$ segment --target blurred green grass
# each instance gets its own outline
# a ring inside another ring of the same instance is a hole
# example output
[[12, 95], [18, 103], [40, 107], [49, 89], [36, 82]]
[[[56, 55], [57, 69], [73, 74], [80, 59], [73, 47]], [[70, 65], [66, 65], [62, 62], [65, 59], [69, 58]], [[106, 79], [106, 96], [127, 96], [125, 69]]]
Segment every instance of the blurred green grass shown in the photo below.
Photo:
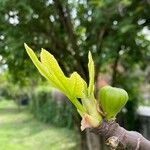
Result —
[[75, 131], [64, 128], [56, 128], [56, 127], [44, 124], [34, 119], [32, 115], [25, 109], [21, 109], [21, 111], [18, 110], [17, 107], [13, 101], [7, 101], [4, 100], [0, 101], [0, 150], [76, 150], [78, 149], [77, 144], [78, 139], [77, 135]]

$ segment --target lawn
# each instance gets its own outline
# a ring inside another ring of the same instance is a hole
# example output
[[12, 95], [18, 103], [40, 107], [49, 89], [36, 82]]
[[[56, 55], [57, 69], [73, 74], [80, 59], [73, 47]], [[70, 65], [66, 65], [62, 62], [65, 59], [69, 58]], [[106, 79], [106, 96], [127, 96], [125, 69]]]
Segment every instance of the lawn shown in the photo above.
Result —
[[33, 118], [33, 116], [25, 109], [23, 109], [19, 112], [16, 106], [13, 101], [6, 101], [2, 100], [4, 101], [0, 101], [0, 150], [77, 150], [77, 137], [75, 131], [70, 130], [65, 128], [59, 128], [42, 123]]

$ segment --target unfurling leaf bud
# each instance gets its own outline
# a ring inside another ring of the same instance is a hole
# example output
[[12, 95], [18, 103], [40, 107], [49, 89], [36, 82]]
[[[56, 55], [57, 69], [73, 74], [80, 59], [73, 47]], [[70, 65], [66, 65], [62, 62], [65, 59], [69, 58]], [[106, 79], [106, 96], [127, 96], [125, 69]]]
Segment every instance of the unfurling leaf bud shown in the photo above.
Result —
[[82, 131], [87, 128], [95, 128], [99, 126], [100, 124], [100, 123], [97, 118], [94, 117], [90, 115], [86, 114], [84, 114], [82, 118], [81, 125], [81, 131]]
[[100, 104], [103, 110], [106, 115], [105, 118], [108, 120], [115, 119], [116, 116], [120, 111], [126, 103], [128, 99], [128, 95], [126, 91], [122, 89], [109, 86], [104, 86], [104, 87], [100, 89], [98, 96], [99, 96]]

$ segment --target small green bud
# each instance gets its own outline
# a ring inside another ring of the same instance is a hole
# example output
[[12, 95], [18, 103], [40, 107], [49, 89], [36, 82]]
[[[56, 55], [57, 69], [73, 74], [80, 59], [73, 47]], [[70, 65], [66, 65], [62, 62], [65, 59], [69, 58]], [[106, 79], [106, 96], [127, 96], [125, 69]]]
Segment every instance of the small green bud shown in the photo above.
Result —
[[128, 99], [128, 95], [126, 91], [122, 89], [113, 87], [107, 85], [107, 86], [102, 87], [99, 92], [98, 94], [101, 106], [103, 110], [106, 115], [107, 116], [105, 116], [107, 120], [115, 119], [116, 116], [124, 106], [126, 103]]

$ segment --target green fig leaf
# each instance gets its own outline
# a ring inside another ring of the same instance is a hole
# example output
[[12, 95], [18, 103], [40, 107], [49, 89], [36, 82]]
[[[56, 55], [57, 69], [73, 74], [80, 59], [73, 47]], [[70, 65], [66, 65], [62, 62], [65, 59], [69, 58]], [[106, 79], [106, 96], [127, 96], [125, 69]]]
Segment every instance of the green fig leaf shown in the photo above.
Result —
[[86, 95], [87, 88], [87, 84], [86, 83], [77, 72], [73, 72], [75, 73], [72, 73], [69, 79], [69, 83], [70, 81], [69, 85], [71, 85], [71, 89], [70, 87], [71, 91], [72, 95], [73, 95], [78, 98], [85, 98], [87, 94]]
[[88, 94], [89, 97], [93, 95], [94, 95], [94, 78], [95, 74], [94, 63], [90, 50], [88, 56], [89, 62], [88, 63], [89, 77], [89, 81]]
[[41, 55], [41, 61], [43, 65], [47, 68], [48, 72], [51, 76], [52, 83], [53, 82], [54, 82], [56, 86], [56, 88], [57, 88], [63, 92], [64, 93], [68, 95], [69, 95], [68, 87], [67, 90], [65, 86], [67, 85], [67, 79], [64, 74], [59, 65], [57, 61], [52, 54], [51, 54], [47, 51], [43, 49], [42, 49], [41, 53], [40, 57]]
[[69, 77], [71, 78], [66, 77], [60, 67], [57, 61], [52, 54], [51, 54], [47, 51], [43, 49], [42, 49], [40, 57], [41, 57], [41, 63], [31, 48], [29, 48], [25, 43], [25, 47], [27, 52], [34, 64], [42, 75], [51, 83], [51, 85], [63, 92], [77, 108], [78, 109], [82, 112], [86, 112], [84, 108], [78, 100], [77, 98], [84, 98], [86, 95], [87, 87], [86, 83], [80, 76], [77, 72], [71, 73], [73, 74]]
[[34, 64], [37, 68], [43, 77], [44, 76], [48, 81], [52, 82], [51, 81], [50, 77], [51, 79], [51, 75], [49, 75], [48, 71], [43, 64], [39, 61], [37, 57], [31, 48], [26, 45], [28, 44], [24, 44], [26, 50], [29, 56]]

